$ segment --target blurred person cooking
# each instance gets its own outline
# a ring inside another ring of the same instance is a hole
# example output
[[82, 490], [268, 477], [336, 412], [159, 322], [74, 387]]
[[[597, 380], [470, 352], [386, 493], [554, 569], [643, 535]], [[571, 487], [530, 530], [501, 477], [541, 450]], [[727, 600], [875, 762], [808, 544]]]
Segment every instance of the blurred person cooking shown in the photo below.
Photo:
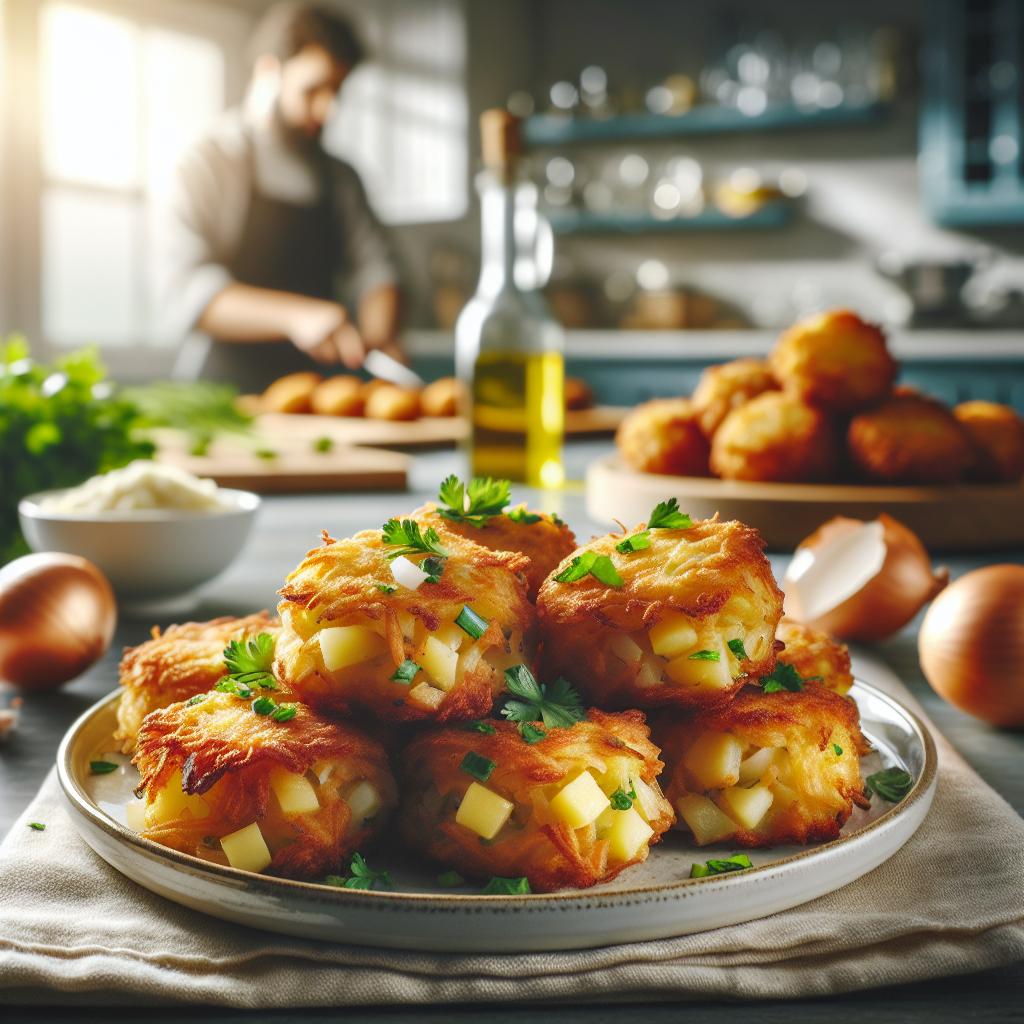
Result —
[[[168, 328], [186, 339], [175, 375], [231, 382], [244, 391], [258, 391], [284, 373], [338, 363], [355, 369], [374, 347], [401, 358], [397, 342], [400, 294], [388, 241], [370, 207], [355, 169], [324, 151], [320, 138], [333, 113], [339, 88], [365, 54], [349, 23], [333, 12], [301, 2], [272, 6], [256, 29], [252, 42], [253, 71], [244, 107], [230, 111], [186, 153], [178, 168], [161, 225], [161, 284]], [[343, 289], [352, 302], [339, 301]]]

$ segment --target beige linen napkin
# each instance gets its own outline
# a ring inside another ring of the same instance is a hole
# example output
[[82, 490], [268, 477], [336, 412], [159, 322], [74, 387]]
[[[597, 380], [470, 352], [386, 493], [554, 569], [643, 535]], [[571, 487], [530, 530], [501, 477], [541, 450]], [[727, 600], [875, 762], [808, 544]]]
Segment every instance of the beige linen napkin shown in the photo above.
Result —
[[[940, 760], [938, 788], [930, 814], [914, 838], [878, 870], [828, 896], [766, 919], [686, 937], [575, 952], [528, 955], [424, 955], [301, 941], [223, 923], [155, 897], [109, 868], [80, 840], [62, 804], [53, 774], [0, 849], [0, 1003], [31, 1002], [117, 1003], [198, 1002], [248, 1008], [549, 1000], [764, 998], [831, 994], [995, 967], [1024, 957], [1024, 821], [937, 735]], [[860, 675], [912, 703], [906, 689], [880, 664], [860, 660]], [[27, 821], [46, 821], [45, 833], [27, 829]]]

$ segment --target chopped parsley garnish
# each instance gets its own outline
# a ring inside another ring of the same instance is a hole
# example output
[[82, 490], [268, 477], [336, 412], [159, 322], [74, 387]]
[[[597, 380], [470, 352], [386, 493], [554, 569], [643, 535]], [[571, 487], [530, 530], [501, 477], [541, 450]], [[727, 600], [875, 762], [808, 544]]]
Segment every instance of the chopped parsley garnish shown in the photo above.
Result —
[[512, 522], [521, 525], [531, 525], [541, 521], [543, 517], [539, 514], [528, 512], [525, 506], [519, 506], [507, 512], [507, 518]]
[[262, 696], [253, 701], [251, 706], [254, 713], [264, 716], [271, 714], [278, 706], [274, 700], [266, 696]]
[[694, 863], [691, 868], [690, 878], [698, 878], [748, 869], [753, 866], [747, 854], [739, 854], [725, 859], [712, 859], [702, 864]]
[[914, 785], [914, 778], [901, 768], [891, 767], [868, 776], [865, 781], [867, 790], [871, 794], [876, 794], [884, 800], [891, 803], [897, 803], [905, 797]]
[[375, 582], [374, 586], [381, 592], [387, 594], [393, 593], [398, 589], [397, 585], [384, 582]]
[[118, 764], [102, 760], [90, 761], [90, 773], [94, 775], [103, 775], [111, 773], [117, 770]]
[[[248, 693], [227, 689], [222, 692], [235, 692], [237, 696], [248, 698], [251, 694], [252, 687], [260, 687], [266, 689], [277, 689], [277, 683], [271, 671], [273, 663], [275, 642], [273, 635], [266, 633], [261, 633], [247, 640], [232, 640], [224, 649], [223, 656], [227, 671], [226, 679], [234, 681], [242, 689], [248, 689]], [[219, 683], [217, 688], [222, 689]]]
[[455, 870], [450, 870], [436, 875], [436, 881], [439, 886], [447, 888], [452, 888], [460, 886], [465, 883], [464, 877]]
[[479, 639], [488, 630], [489, 622], [475, 612], [468, 606], [464, 605], [454, 622], [474, 639]]
[[442, 482], [439, 491], [439, 500], [447, 507], [438, 509], [438, 514], [451, 521], [463, 522], [476, 527], [483, 527], [492, 517], [501, 514], [510, 501], [510, 481], [476, 476], [466, 486], [453, 474]]
[[497, 732], [492, 724], [481, 720], [464, 722], [462, 728], [466, 731], [472, 731], [487, 735], [493, 735]]
[[677, 499], [671, 498], [666, 501], [661, 502], [656, 505], [649, 518], [647, 525], [648, 530], [653, 529], [686, 529], [692, 527], [693, 523], [689, 515], [679, 510]]
[[727, 642], [727, 646], [737, 659], [742, 660], [746, 660], [750, 657], [745, 650], [744, 644], [742, 638], [735, 638]]
[[544, 729], [529, 722], [522, 722], [519, 726], [519, 731], [522, 737], [527, 744], [532, 745], [546, 738], [548, 734]]
[[688, 660], [708, 661], [715, 662], [720, 661], [720, 652], [711, 650], [704, 649], [692, 653], [688, 655]]
[[514, 895], [531, 894], [532, 890], [526, 877], [513, 878], [493, 876], [486, 884], [482, 891], [483, 895]]
[[440, 543], [440, 539], [435, 530], [429, 527], [421, 532], [419, 525], [413, 520], [390, 519], [382, 526], [382, 543], [395, 549], [386, 553], [386, 557], [390, 560], [405, 555], [424, 553], [447, 557], [449, 553]]
[[327, 436], [322, 436], [313, 440], [312, 447], [314, 452], [321, 453], [329, 453], [334, 447], [334, 443], [333, 439]]
[[540, 721], [548, 728], [568, 728], [586, 717], [579, 695], [565, 679], [559, 678], [549, 685], [540, 684], [526, 665], [517, 665], [506, 670], [504, 674], [506, 688], [516, 699], [507, 700], [501, 710], [502, 716], [514, 722], [529, 723]]
[[297, 711], [297, 705], [293, 704], [284, 704], [279, 706], [271, 713], [271, 717], [274, 721], [283, 723], [296, 717]]
[[349, 868], [349, 876], [328, 875], [324, 880], [326, 884], [341, 888], [364, 890], [370, 890], [378, 888], [391, 889], [393, 885], [389, 871], [375, 871], [369, 867], [362, 855], [357, 852], [352, 856]]
[[779, 661], [769, 676], [761, 677], [760, 682], [764, 693], [771, 693], [783, 691], [798, 692], [804, 690], [804, 680], [793, 666], [787, 663]]
[[191, 707], [203, 702], [206, 698], [207, 694], [198, 694], [188, 699], [185, 703], [185, 707]]
[[414, 677], [421, 668], [416, 662], [406, 658], [390, 678], [393, 681], [405, 685], [410, 685]]
[[609, 798], [612, 808], [616, 810], [623, 811], [631, 809], [636, 798], [635, 787], [631, 786], [631, 790], [627, 793], [620, 787], [613, 792]]
[[35, 822], [29, 822], [28, 827], [36, 831], [45, 831], [46, 827], [45, 823]]
[[264, 695], [256, 698], [252, 703], [251, 708], [256, 715], [269, 716], [273, 721], [284, 722], [293, 719], [297, 712], [297, 706], [293, 704], [284, 704], [280, 705], [270, 697]]
[[487, 782], [496, 767], [496, 762], [473, 751], [468, 751], [460, 763], [460, 769], [482, 783]]
[[623, 581], [616, 569], [609, 556], [590, 551], [586, 551], [579, 555], [573, 557], [569, 566], [554, 577], [557, 581], [565, 583], [575, 582], [589, 575], [608, 586], [613, 587], [619, 587], [623, 585]]
[[566, 524], [557, 513], [552, 512], [550, 515], [551, 520], [554, 525], [560, 528], [564, 527]]
[[425, 582], [430, 583], [438, 583], [444, 570], [446, 559], [442, 557], [434, 556], [429, 556], [420, 563], [420, 569], [427, 574]]
[[650, 538], [650, 530], [646, 529], [637, 533], [627, 537], [615, 545], [615, 548], [619, 553], [626, 554], [649, 548], [651, 543]]
[[842, 756], [843, 750], [841, 746], [833, 742], [832, 747], [834, 752], [837, 757]]
[[252, 697], [254, 692], [252, 688], [246, 684], [240, 682], [229, 676], [224, 676], [216, 683], [215, 687], [216, 691], [228, 693], [243, 699], [248, 699]]

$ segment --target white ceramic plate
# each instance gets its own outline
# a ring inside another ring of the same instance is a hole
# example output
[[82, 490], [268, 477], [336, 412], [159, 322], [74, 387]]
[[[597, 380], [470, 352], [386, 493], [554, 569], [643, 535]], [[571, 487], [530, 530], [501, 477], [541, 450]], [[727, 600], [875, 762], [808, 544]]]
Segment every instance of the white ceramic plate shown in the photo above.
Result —
[[[858, 681], [851, 692], [859, 706], [863, 731], [875, 749], [861, 762], [864, 775], [894, 764], [907, 770], [917, 782], [906, 798], [894, 807], [875, 797], [869, 811], [856, 810], [837, 840], [807, 848], [785, 847], [750, 852], [754, 869], [691, 881], [691, 863], [739, 852], [725, 847], [696, 849], [682, 833], [669, 833], [644, 864], [627, 870], [612, 882], [586, 890], [527, 896], [479, 896], [470, 890], [443, 890], [434, 883], [435, 870], [385, 848], [372, 851], [371, 864], [391, 870], [397, 890], [366, 892], [273, 878], [215, 865], [146, 840], [124, 825], [125, 811], [139, 776], [123, 756], [111, 754], [117, 692], [95, 705], [69, 729], [58, 754], [58, 775], [80, 834], [99, 856], [132, 880], [170, 900], [223, 919], [278, 932], [328, 941], [437, 952], [501, 952], [573, 949], [682, 935], [763, 917], [831, 892], [872, 870], [895, 853], [913, 834], [928, 812], [936, 781], [936, 751], [930, 735], [916, 716], [873, 687]], [[116, 760], [122, 767], [106, 776], [90, 775], [89, 760]]]

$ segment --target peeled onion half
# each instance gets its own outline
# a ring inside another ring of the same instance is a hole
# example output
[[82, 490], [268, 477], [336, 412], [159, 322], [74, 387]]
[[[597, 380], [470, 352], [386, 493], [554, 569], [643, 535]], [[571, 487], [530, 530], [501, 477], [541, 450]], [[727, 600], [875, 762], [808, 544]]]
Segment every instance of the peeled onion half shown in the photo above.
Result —
[[786, 615], [847, 641], [879, 641], [893, 634], [909, 622], [948, 582], [948, 570], [933, 571], [927, 551], [913, 532], [884, 513], [875, 520], [866, 522], [840, 516], [828, 521], [798, 546], [783, 581]]

